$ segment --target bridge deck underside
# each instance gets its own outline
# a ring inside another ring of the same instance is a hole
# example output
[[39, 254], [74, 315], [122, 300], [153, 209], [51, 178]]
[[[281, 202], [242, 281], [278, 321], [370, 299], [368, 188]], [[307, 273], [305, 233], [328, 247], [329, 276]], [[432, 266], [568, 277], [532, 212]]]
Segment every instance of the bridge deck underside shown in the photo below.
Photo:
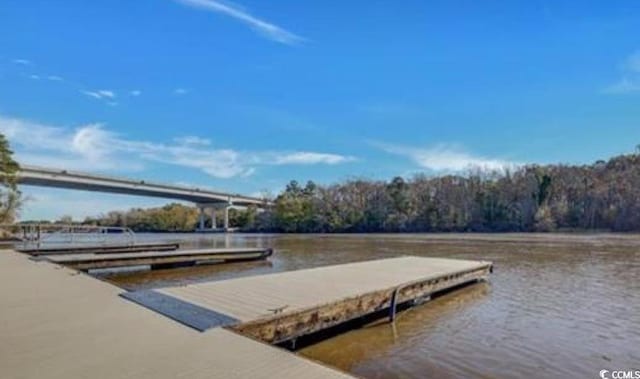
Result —
[[261, 200], [257, 199], [247, 199], [233, 195], [217, 194], [202, 192], [197, 192], [196, 190], [182, 189], [160, 188], [143, 184], [144, 183], [137, 184], [111, 183], [92, 181], [67, 180], [50, 178], [22, 177], [19, 179], [20, 184], [26, 185], [77, 190], [141, 196], [181, 200], [202, 204], [228, 203], [231, 202], [235, 205], [257, 205], [261, 204]]

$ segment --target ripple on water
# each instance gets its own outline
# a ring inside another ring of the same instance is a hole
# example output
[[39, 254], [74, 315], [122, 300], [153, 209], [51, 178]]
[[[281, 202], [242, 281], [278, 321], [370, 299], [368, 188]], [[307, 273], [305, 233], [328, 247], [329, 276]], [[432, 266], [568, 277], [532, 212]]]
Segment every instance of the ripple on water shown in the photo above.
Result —
[[494, 261], [495, 270], [489, 282], [469, 286], [402, 313], [394, 324], [378, 323], [333, 338], [301, 350], [301, 354], [367, 378], [453, 378], [596, 377], [601, 369], [637, 369], [640, 358], [640, 237], [629, 235], [428, 235], [412, 234], [408, 235], [300, 235], [170, 236], [184, 239], [186, 246], [274, 246], [277, 252], [269, 262], [222, 266], [211, 266], [110, 277], [114, 283], [130, 288], [146, 288], [291, 270], [388, 257], [403, 254]]

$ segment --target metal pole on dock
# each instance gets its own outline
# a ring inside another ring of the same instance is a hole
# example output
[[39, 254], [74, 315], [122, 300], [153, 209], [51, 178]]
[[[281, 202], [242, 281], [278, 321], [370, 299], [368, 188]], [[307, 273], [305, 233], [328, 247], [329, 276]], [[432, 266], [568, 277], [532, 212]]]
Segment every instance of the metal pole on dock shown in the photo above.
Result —
[[399, 288], [397, 288], [393, 291], [390, 304], [389, 317], [389, 322], [394, 322], [396, 317], [397, 299]]

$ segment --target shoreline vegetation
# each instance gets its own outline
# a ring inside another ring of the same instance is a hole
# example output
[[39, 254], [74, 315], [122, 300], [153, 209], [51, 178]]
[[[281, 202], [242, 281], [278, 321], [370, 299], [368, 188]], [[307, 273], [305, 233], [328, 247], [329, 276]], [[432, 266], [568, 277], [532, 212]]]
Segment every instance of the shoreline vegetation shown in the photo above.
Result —
[[[23, 202], [22, 196], [18, 188], [16, 175], [19, 169], [19, 165], [13, 158], [13, 151], [11, 150], [9, 142], [4, 135], [0, 132], [0, 225], [5, 224], [11, 224], [16, 220], [18, 212]], [[9, 241], [13, 237], [5, 230], [0, 229], [0, 241]]]
[[[530, 165], [504, 171], [472, 170], [463, 175], [428, 176], [421, 174], [408, 179], [396, 177], [389, 181], [362, 179], [352, 179], [330, 185], [317, 185], [310, 180], [303, 186], [292, 180], [273, 201], [275, 205], [259, 213], [255, 207], [244, 210], [230, 210], [230, 225], [246, 232], [321, 233], [347, 233], [494, 232], [640, 232], [640, 148], [636, 153], [617, 156], [605, 161], [601, 160], [589, 165]], [[157, 208], [115, 211], [96, 217], [85, 219], [82, 224], [108, 226], [127, 226], [138, 232], [190, 232], [196, 228], [199, 211], [194, 207], [173, 203]], [[57, 222], [68, 223], [72, 221], [70, 217], [64, 217]]]

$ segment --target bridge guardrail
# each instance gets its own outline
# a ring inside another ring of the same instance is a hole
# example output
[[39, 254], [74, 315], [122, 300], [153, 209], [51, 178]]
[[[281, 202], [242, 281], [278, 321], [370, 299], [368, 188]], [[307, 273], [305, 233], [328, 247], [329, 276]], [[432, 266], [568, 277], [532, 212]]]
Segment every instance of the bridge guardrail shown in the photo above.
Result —
[[64, 176], [72, 178], [91, 180], [100, 180], [134, 186], [147, 186], [159, 188], [167, 190], [174, 190], [185, 191], [190, 193], [194, 193], [222, 197], [229, 197], [241, 200], [255, 202], [263, 202], [266, 200], [234, 193], [227, 193], [205, 188], [187, 187], [144, 180], [137, 180], [133, 179], [86, 173], [59, 169], [55, 169], [29, 165], [22, 165], [17, 177], [24, 176], [24, 173], [32, 173], [47, 176]]

